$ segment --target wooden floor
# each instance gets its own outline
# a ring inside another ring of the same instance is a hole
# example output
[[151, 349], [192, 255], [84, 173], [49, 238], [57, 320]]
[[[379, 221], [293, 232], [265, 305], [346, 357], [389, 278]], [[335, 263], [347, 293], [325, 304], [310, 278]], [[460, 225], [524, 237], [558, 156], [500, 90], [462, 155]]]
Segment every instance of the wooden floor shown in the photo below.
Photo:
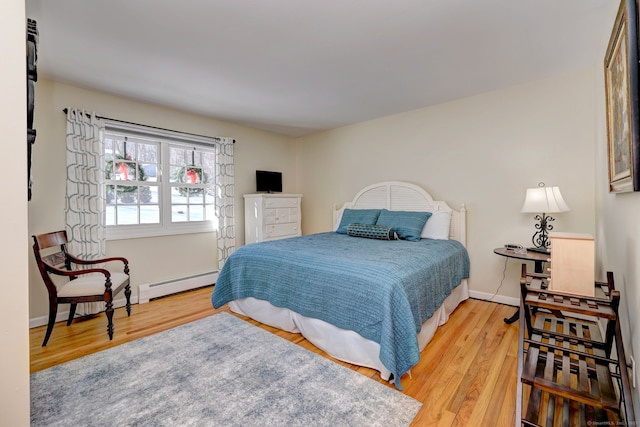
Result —
[[[513, 426], [515, 421], [517, 349], [518, 325], [505, 325], [502, 319], [515, 313], [513, 307], [476, 300], [467, 300], [457, 308], [447, 323], [438, 330], [434, 338], [422, 353], [420, 362], [412, 370], [412, 379], [406, 375], [402, 378], [403, 392], [424, 403], [414, 422], [412, 426]], [[103, 314], [76, 320], [69, 327], [63, 321], [56, 324], [47, 347], [41, 347], [45, 326], [30, 329], [31, 357], [31, 372], [35, 372], [55, 365], [211, 315], [221, 311], [228, 311], [227, 305], [218, 311], [213, 309], [209, 300], [213, 288], [209, 287], [155, 300], [147, 304], [132, 306], [131, 317], [127, 318], [124, 308], [117, 309], [114, 316], [115, 332], [113, 340], [109, 341], [106, 332], [106, 318]], [[281, 331], [238, 316], [305, 348], [333, 360], [299, 335]], [[336, 361], [341, 364], [391, 387], [394, 387], [381, 379], [376, 371]]]

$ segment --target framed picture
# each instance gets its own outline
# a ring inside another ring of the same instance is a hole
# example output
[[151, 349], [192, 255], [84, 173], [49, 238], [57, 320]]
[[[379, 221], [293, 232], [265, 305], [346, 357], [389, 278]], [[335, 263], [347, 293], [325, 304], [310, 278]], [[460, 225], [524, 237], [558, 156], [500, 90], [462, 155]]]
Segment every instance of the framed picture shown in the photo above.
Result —
[[638, 81], [638, 42], [637, 19], [637, 0], [622, 0], [618, 12], [605, 57], [605, 74], [609, 183], [610, 192], [640, 191], [640, 137]]
[[38, 37], [37, 22], [31, 19], [27, 19], [27, 44], [26, 48], [27, 56], [27, 200], [30, 201], [32, 197], [32, 178], [31, 174], [32, 164], [32, 147], [36, 139], [36, 131], [33, 127], [34, 112], [35, 83], [37, 80], [37, 65], [36, 67]]

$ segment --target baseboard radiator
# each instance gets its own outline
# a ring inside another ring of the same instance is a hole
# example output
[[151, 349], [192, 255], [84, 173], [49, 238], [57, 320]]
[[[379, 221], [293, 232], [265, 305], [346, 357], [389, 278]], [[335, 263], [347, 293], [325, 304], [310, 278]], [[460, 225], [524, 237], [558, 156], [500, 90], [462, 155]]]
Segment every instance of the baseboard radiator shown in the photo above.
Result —
[[138, 304], [148, 303], [151, 299], [197, 288], [212, 285], [217, 281], [219, 271], [212, 271], [185, 277], [177, 278], [165, 281], [155, 283], [139, 285], [138, 290]]

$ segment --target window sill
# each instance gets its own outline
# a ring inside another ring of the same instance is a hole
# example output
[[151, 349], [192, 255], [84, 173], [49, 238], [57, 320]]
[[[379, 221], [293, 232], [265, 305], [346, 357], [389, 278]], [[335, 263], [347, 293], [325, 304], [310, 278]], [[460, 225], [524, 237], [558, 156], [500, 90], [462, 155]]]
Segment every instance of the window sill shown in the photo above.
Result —
[[212, 232], [216, 231], [212, 223], [208, 223], [192, 224], [174, 224], [170, 227], [166, 228], [158, 225], [139, 225], [108, 227], [106, 229], [106, 241], [140, 238], [144, 238], [175, 235], [202, 233]]

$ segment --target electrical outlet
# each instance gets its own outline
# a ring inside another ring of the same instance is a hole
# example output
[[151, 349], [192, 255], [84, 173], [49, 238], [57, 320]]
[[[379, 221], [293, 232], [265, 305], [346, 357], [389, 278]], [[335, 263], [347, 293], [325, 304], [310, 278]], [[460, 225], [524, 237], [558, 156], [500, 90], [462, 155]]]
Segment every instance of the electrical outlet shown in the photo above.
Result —
[[633, 388], [636, 388], [636, 372], [635, 361], [633, 357], [634, 356], [629, 356], [630, 360], [629, 368], [631, 369], [631, 374], [630, 374]]

